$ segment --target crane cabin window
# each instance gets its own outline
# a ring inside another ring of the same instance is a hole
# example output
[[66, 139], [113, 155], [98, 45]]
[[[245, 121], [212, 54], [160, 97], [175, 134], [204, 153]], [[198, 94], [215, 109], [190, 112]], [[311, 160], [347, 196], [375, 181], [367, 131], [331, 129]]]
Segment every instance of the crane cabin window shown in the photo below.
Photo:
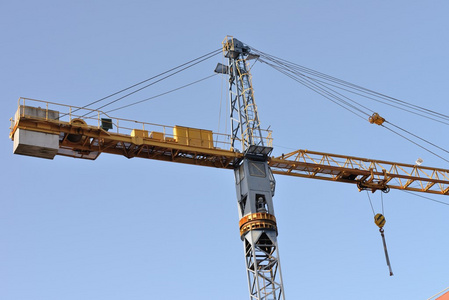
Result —
[[265, 163], [263, 162], [250, 161], [248, 165], [249, 165], [249, 171], [251, 176], [264, 177], [262, 178], [266, 177]]

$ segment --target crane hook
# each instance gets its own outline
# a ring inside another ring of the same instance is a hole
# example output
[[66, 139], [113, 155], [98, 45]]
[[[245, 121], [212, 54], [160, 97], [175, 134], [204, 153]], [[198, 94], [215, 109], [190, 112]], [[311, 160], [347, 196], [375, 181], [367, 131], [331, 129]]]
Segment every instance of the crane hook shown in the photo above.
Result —
[[383, 226], [384, 226], [386, 222], [385, 218], [382, 214], [378, 213], [379, 214], [376, 214], [374, 218], [375, 224], [379, 227], [379, 231], [381, 234], [382, 239], [383, 243], [386, 261], [387, 264], [389, 268], [390, 276], [392, 276], [394, 275], [392, 270], [390, 262], [385, 239]]

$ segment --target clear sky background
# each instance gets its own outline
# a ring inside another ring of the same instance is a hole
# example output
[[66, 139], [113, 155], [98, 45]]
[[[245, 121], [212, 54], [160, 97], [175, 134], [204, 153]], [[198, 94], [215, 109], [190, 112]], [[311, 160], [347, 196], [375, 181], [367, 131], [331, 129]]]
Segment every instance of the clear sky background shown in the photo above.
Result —
[[[0, 276], [0, 299], [13, 300], [224, 299], [249, 299], [242, 244], [239, 237], [237, 207], [232, 171], [103, 154], [95, 161], [84, 161], [58, 156], [52, 161], [13, 154], [8, 129], [20, 96], [82, 106], [145, 79], [219, 48], [226, 35], [231, 35], [260, 50], [388, 95], [447, 114], [449, 66], [449, 5], [446, 1], [106, 1], [0, 1], [1, 46], [0, 51], [1, 121]], [[384, 195], [387, 243], [395, 276], [389, 277], [381, 240], [366, 193], [349, 184], [277, 176], [277, 191], [274, 199], [279, 231], [278, 237], [286, 299], [426, 299], [449, 286], [449, 206], [398, 191]], [[372, 125], [260, 63], [256, 63], [252, 72], [256, 99], [262, 124], [273, 129], [275, 155], [303, 149], [410, 163], [421, 157], [426, 165], [449, 169], [449, 164], [378, 126]], [[135, 107], [115, 112], [113, 116], [169, 125], [182, 125], [218, 131], [225, 128], [224, 80], [217, 76], [196, 85]], [[365, 102], [388, 120], [447, 149], [447, 126], [386, 106]], [[223, 57], [219, 56], [135, 95], [121, 105], [143, 99], [210, 75]], [[371, 196], [375, 210], [381, 212], [380, 195], [379, 191]], [[428, 196], [433, 199], [449, 202], [445, 196]]]

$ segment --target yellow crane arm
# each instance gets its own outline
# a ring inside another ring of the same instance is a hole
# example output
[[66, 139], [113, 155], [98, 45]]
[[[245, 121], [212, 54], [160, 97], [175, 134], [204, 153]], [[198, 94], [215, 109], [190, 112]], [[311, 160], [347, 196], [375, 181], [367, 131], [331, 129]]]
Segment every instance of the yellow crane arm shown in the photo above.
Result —
[[357, 184], [360, 190], [365, 189], [374, 190], [386, 190], [390, 188], [397, 189], [445, 195], [449, 195], [449, 170], [408, 164], [333, 154], [303, 150], [298, 150], [279, 157], [271, 158], [269, 164], [275, 174], [287, 175], [333, 181], [352, 183]]
[[[242, 158], [242, 154], [206, 145], [197, 145], [190, 139], [183, 137], [174, 137], [161, 131], [150, 133], [146, 130], [136, 129], [131, 130], [131, 134], [104, 131], [100, 126], [89, 125], [81, 122], [68, 122], [64, 121], [38, 118], [31, 116], [22, 116], [15, 120], [10, 133], [10, 138], [14, 140], [19, 130], [43, 133], [59, 136], [59, 148], [55, 154], [70, 157], [94, 160], [102, 153], [122, 155], [128, 158], [136, 157], [183, 163], [213, 167], [233, 169], [233, 162]], [[31, 153], [16, 153], [35, 156]], [[170, 126], [162, 126], [166, 130]]]
[[[243, 154], [230, 150], [230, 144], [225, 142], [218, 143], [219, 134], [213, 134], [212, 131], [178, 126], [173, 127], [147, 123], [141, 123], [131, 120], [106, 118], [97, 111], [90, 111], [94, 116], [81, 118], [79, 111], [76, 116], [73, 112], [83, 109], [53, 103], [20, 98], [19, 107], [14, 119], [11, 119], [10, 138], [14, 140], [14, 153], [49, 158], [59, 155], [94, 160], [102, 153], [122, 155], [128, 158], [137, 157], [228, 169], [234, 169], [243, 158]], [[389, 189], [389, 188], [445, 195], [449, 195], [449, 170], [436, 168], [318, 152], [303, 150], [298, 150], [279, 157], [269, 157], [268, 163], [274, 173], [285, 175], [356, 184], [360, 190], [367, 189], [372, 191]], [[56, 146], [52, 149], [42, 145], [35, 145], [33, 135], [30, 143], [26, 141], [28, 133], [49, 136], [56, 139]], [[25, 105], [25, 99], [28, 103], [37, 101], [46, 108]], [[65, 108], [67, 112], [48, 109], [49, 105]], [[271, 135], [267, 134], [270, 143]], [[227, 135], [223, 140], [229, 139]], [[136, 129], [131, 126], [140, 127]]]

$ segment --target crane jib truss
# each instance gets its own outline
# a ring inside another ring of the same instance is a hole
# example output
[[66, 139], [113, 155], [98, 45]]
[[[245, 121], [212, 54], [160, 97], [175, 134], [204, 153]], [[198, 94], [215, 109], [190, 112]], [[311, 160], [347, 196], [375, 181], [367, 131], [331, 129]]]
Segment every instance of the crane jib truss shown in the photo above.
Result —
[[[97, 125], [88, 125], [74, 124], [69, 121], [53, 120], [18, 114], [12, 122], [10, 136], [13, 140], [16, 130], [21, 129], [56, 134], [61, 137], [59, 147], [58, 155], [87, 159], [95, 159], [102, 153], [121, 155], [129, 158], [136, 157], [168, 161], [233, 170], [237, 162], [243, 159], [243, 154], [225, 149], [197, 147], [189, 145], [184, 145], [168, 139], [163, 140], [147, 137], [140, 139], [127, 134], [110, 132], [106, 132]], [[373, 189], [381, 190], [386, 186], [394, 189], [445, 195], [449, 195], [449, 170], [401, 163], [304, 150], [298, 150], [282, 156], [268, 158], [268, 163], [275, 174], [294, 176], [361, 185], [371, 185]], [[75, 144], [63, 138], [70, 133], [79, 133], [87, 137], [82, 144]]]

